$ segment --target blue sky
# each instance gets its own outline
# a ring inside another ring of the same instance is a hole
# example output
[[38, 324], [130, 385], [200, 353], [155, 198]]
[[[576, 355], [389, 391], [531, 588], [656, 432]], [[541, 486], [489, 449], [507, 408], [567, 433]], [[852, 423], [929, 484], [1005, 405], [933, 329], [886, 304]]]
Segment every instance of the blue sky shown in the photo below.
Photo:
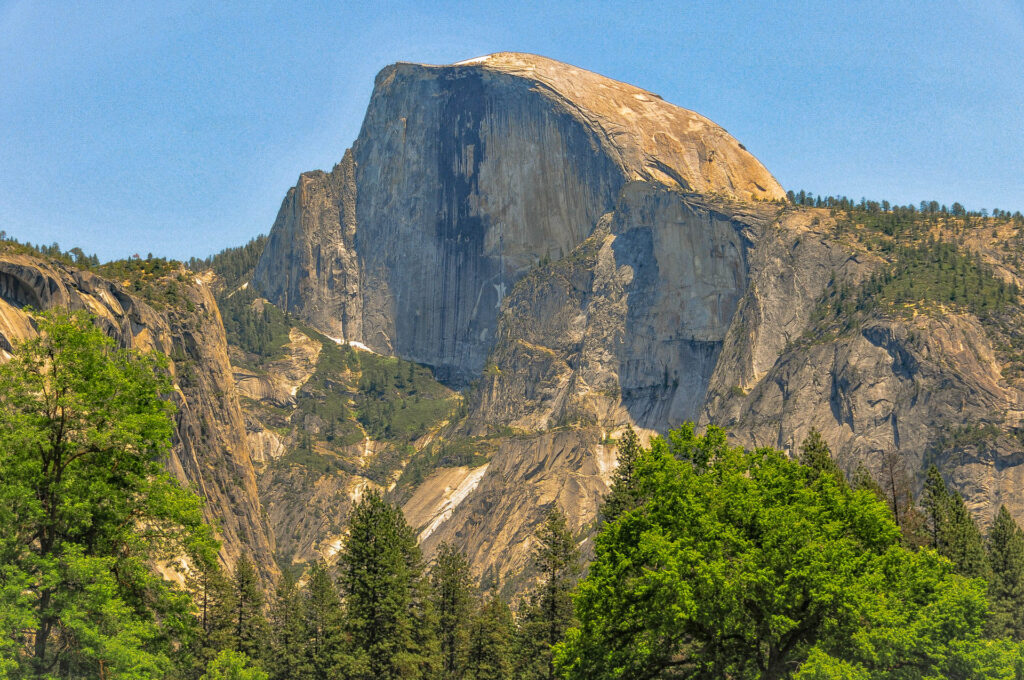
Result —
[[83, 247], [105, 259], [146, 252], [178, 258], [203, 256], [269, 230], [285, 192], [301, 171], [332, 166], [356, 137], [377, 70], [394, 61], [446, 63], [498, 51], [532, 51], [647, 88], [722, 125], [763, 161], [785, 187], [901, 202], [960, 201], [970, 208], [1024, 210], [1024, 7], [1021, 1], [937, 2], [514, 2], [232, 3], [0, 1], [0, 228], [22, 240]]

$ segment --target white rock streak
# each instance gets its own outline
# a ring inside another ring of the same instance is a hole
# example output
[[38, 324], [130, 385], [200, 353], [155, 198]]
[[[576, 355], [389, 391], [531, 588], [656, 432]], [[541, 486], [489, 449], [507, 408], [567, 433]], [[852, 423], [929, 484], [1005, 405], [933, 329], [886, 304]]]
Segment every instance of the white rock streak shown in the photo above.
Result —
[[453, 489], [447, 488], [442, 497], [442, 501], [437, 513], [432, 520], [421, 532], [418, 538], [420, 542], [424, 541], [438, 528], [451, 517], [457, 507], [479, 484], [486, 472], [490, 464], [486, 464], [471, 471], [462, 482]]

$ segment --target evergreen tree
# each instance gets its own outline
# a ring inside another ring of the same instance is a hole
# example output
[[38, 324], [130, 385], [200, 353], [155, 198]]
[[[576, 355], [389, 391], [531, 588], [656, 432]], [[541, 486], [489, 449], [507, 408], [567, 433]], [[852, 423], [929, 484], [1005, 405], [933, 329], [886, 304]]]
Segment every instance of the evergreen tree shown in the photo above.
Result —
[[989, 592], [991, 612], [989, 631], [993, 637], [1009, 637], [1017, 641], [1024, 640], [1024, 534], [1005, 507], [1001, 506], [987, 539], [988, 558], [991, 569]]
[[271, 680], [289, 680], [293, 678], [309, 678], [312, 673], [306, 653], [307, 640], [305, 627], [303, 600], [294, 578], [290, 573], [284, 572], [276, 589], [271, 615], [270, 655], [265, 664], [270, 676]]
[[310, 568], [307, 584], [304, 592], [305, 614], [305, 647], [306, 663], [311, 680], [327, 680], [333, 676], [334, 669], [341, 663], [343, 648], [341, 603], [334, 585], [325, 565], [317, 560]]
[[931, 546], [954, 563], [956, 572], [964, 576], [987, 578], [990, 574], [983, 540], [977, 524], [967, 509], [963, 499], [958, 493], [949, 490], [936, 467], [931, 465], [927, 474], [922, 501], [924, 509], [924, 526]]
[[860, 462], [854, 472], [851, 482], [851, 489], [870, 492], [880, 500], [885, 501], [887, 497], [881, 487], [867, 468]]
[[829, 447], [817, 429], [812, 428], [801, 444], [799, 461], [804, 465], [812, 469], [816, 477], [825, 474], [830, 474], [841, 484], [845, 484], [845, 477], [834, 461]]
[[446, 541], [439, 546], [435, 563], [431, 571], [431, 582], [438, 622], [438, 635], [440, 647], [442, 678], [449, 679], [462, 678], [465, 670], [471, 613], [473, 604], [472, 590], [473, 586], [469, 564], [464, 555]]
[[505, 680], [513, 675], [513, 643], [515, 636], [515, 627], [510, 608], [494, 587], [491, 593], [481, 604], [473, 616], [471, 622], [466, 677], [470, 680]]
[[925, 516], [925, 530], [929, 537], [930, 546], [938, 551], [940, 544], [942, 531], [947, 521], [949, 501], [949, 492], [936, 465], [931, 465], [928, 469], [921, 501]]
[[232, 586], [217, 563], [204, 565], [197, 565], [186, 578], [186, 586], [191, 595], [195, 605], [198, 631], [188, 648], [188, 663], [191, 667], [190, 677], [197, 677], [204, 672], [220, 651], [231, 647], [234, 633]]
[[232, 612], [233, 637], [232, 641], [236, 652], [244, 653], [251, 659], [263, 659], [267, 634], [267, 625], [262, 613], [264, 602], [263, 592], [253, 566], [247, 556], [243, 555], [236, 564], [232, 580], [230, 607]]
[[350, 642], [345, 671], [350, 677], [377, 680], [426, 677], [432, 673], [436, 664], [436, 636], [425, 590], [421, 556], [413, 534], [400, 510], [386, 503], [377, 491], [370, 491], [352, 509], [349, 525], [349, 537], [341, 554], [339, 584], [344, 604], [344, 626]]
[[940, 532], [939, 552], [954, 562], [956, 573], [973, 578], [988, 578], [990, 573], [981, 533], [977, 524], [966, 507], [963, 497], [953, 491], [948, 498], [948, 516], [945, 524]]
[[634, 471], [638, 457], [643, 450], [640, 444], [638, 436], [631, 426], [627, 427], [617, 445], [617, 466], [612, 476], [611, 489], [603, 504], [601, 511], [604, 521], [612, 521], [620, 514], [636, 506], [640, 501], [635, 492], [633, 481]]
[[557, 507], [552, 509], [538, 531], [532, 566], [540, 574], [540, 582], [528, 600], [519, 636], [518, 665], [520, 676], [525, 679], [544, 678], [551, 680], [556, 677], [551, 647], [558, 642], [575, 621], [571, 594], [575, 579], [579, 572], [579, 552], [563, 513]]

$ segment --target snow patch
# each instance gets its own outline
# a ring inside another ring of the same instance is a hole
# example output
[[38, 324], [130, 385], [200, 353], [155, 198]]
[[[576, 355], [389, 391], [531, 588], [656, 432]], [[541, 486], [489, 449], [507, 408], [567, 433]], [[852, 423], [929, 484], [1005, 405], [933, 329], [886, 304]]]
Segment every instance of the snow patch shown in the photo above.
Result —
[[452, 64], [456, 66], [468, 65], [486, 62], [490, 56], [488, 55], [461, 61]]
[[349, 344], [353, 347], [360, 350], [375, 354], [379, 354], [364, 344], [358, 341], [350, 341]]

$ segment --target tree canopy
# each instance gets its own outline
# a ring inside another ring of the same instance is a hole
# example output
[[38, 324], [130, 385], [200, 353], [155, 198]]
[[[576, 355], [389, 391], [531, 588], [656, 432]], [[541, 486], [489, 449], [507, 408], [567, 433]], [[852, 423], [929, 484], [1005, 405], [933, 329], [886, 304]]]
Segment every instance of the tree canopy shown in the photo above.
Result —
[[119, 348], [83, 314], [43, 313], [37, 317], [39, 335], [18, 345], [11, 360], [0, 366], [0, 639], [0, 677], [162, 678], [170, 664], [170, 653], [191, 634], [194, 624], [189, 597], [158, 574], [155, 565], [185, 558], [198, 565], [216, 563], [216, 545], [209, 527], [203, 523], [201, 501], [167, 474], [161, 464], [170, 447], [172, 406], [165, 397], [171, 392], [163, 358]]
[[700, 437], [690, 425], [656, 440], [637, 458], [631, 484], [640, 503], [603, 527], [596, 540], [596, 557], [575, 595], [578, 623], [556, 650], [557, 666], [570, 678], [704, 678], [865, 677], [878, 678], [986, 677], [985, 672], [1012, 672], [1016, 651], [1009, 642], [980, 642], [987, 611], [984, 582], [955, 575], [952, 563], [932, 550], [906, 549], [887, 505], [869, 490], [852, 489], [834, 475], [797, 463], [773, 448], [748, 451], [727, 445], [723, 430], [711, 427]]

